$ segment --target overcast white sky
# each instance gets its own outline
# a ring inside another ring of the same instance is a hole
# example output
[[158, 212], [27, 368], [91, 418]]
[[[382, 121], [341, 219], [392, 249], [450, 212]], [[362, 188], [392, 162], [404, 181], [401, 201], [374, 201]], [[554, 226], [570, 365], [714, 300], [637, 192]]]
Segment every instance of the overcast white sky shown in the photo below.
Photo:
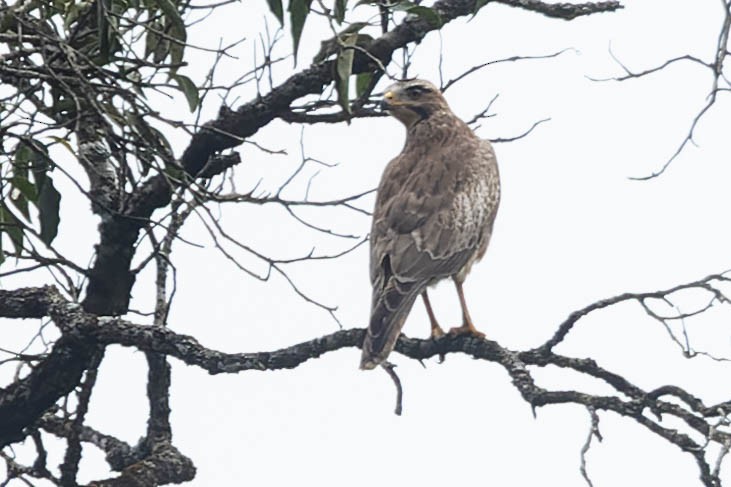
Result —
[[[496, 146], [504, 191], [490, 249], [465, 283], [467, 300], [478, 328], [506, 347], [522, 350], [542, 343], [571, 311], [620, 292], [658, 290], [730, 268], [728, 106], [723, 98], [698, 127], [698, 148], [690, 146], [662, 177], [645, 183], [627, 179], [657, 171], [682, 140], [710, 88], [711, 76], [694, 65], [680, 65], [639, 81], [595, 83], [586, 78], [622, 74], [607, 48], [632, 69], [642, 70], [684, 53], [711, 60], [720, 24], [721, 2], [712, 0], [627, 0], [623, 11], [566, 22], [499, 5], [488, 5], [471, 21], [457, 21], [442, 29], [443, 77], [449, 80], [475, 64], [511, 56], [548, 54], [566, 48], [576, 49], [553, 59], [504, 64], [481, 71], [447, 91], [446, 97], [459, 116], [469, 120], [499, 93], [491, 118], [482, 121], [477, 133], [486, 138], [515, 136], [541, 118], [552, 118], [523, 140]], [[533, 415], [500, 366], [456, 355], [422, 365], [396, 354], [392, 356], [404, 386], [404, 415], [394, 416], [394, 385], [382, 371], [358, 371], [359, 349], [334, 352], [291, 371], [211, 376], [173, 360], [172, 418], [176, 444], [199, 468], [192, 485], [443, 485], [586, 485], [579, 472], [579, 452], [588, 432], [588, 413], [577, 406], [548, 406]], [[228, 352], [273, 350], [336, 331], [338, 326], [326, 313], [297, 297], [279, 277], [262, 284], [239, 271], [213, 249], [201, 226], [192, 219], [183, 234], [207, 248], [177, 246], [178, 291], [169, 322], [176, 332], [194, 335], [205, 346]], [[646, 389], [674, 383], [712, 402], [729, 399], [728, 366], [702, 358], [685, 360], [659, 324], [648, 319], [637, 305], [622, 305], [583, 320], [559, 352], [594, 359]], [[314, 201], [342, 197], [376, 187], [385, 164], [402, 149], [404, 130], [394, 119], [378, 118], [331, 126], [307, 126], [303, 134], [307, 155], [339, 166], [328, 170], [314, 165], [292, 185], [288, 197], [301, 197], [310, 175], [319, 169], [309, 194]], [[635, 485], [698, 485], [698, 470], [691, 457], [630, 421], [602, 412], [600, 428], [605, 440], [588, 453], [588, 470], [596, 486]], [[88, 418], [92, 426], [134, 444], [144, 432], [147, 414], [144, 355], [111, 347], [102, 367]], [[298, 266], [290, 271], [308, 294], [337, 309], [344, 328], [366, 326], [370, 296], [367, 245], [341, 259]], [[241, 240], [273, 256], [296, 256], [315, 248], [324, 253], [346, 248], [351, 242], [322, 236], [289, 220], [281, 209], [237, 206], [223, 209], [223, 224]], [[246, 35], [239, 59], [222, 62], [221, 77], [233, 79], [252, 67], [254, 46], [267, 9], [264, 0], [249, 1], [224, 8], [196, 28], [191, 43], [216, 47], [220, 36], [229, 41]], [[277, 188], [299, 162], [300, 127], [274, 122], [254, 136], [256, 141], [273, 149], [288, 149], [289, 156], [269, 156], [247, 145], [241, 149], [244, 161], [236, 171], [237, 188], [243, 192], [262, 178], [261, 188]], [[65, 195], [58, 244], [83, 264], [91, 258], [96, 222], [81, 199]], [[716, 315], [688, 328], [695, 347], [731, 357], [728, 316]], [[335, 230], [365, 236], [370, 224], [368, 217], [342, 211], [302, 214]], [[438, 82], [440, 36], [434, 32], [419, 46], [411, 74]], [[604, 387], [563, 371], [535, 370], [539, 386], [601, 392]], [[446, 328], [459, 323], [459, 305], [452, 286], [446, 282], [430, 294], [438, 317]], [[98, 478], [107, 472], [101, 453], [85, 446], [81, 481]], [[324, 26], [308, 22], [299, 57], [303, 66], [318, 49]], [[134, 307], [148, 310], [154, 296], [150, 271], [137, 279]], [[418, 303], [403, 330], [408, 336], [427, 337], [429, 321]], [[191, 65], [182, 72], [200, 83], [209, 69], [204, 55], [188, 50]], [[2, 335], [7, 348], [24, 342], [33, 331], [27, 324], [14, 323]], [[187, 117], [180, 99], [159, 104], [168, 118]], [[214, 117], [220, 103], [210, 97], [202, 120]], [[177, 155], [187, 146], [186, 136], [173, 136]], [[289, 60], [280, 67], [277, 80], [281, 82], [292, 69]], [[29, 281], [25, 277], [1, 283], [7, 289]], [[243, 86], [238, 103], [249, 100], [254, 91]], [[289, 50], [289, 38], [283, 39], [280, 53]]]

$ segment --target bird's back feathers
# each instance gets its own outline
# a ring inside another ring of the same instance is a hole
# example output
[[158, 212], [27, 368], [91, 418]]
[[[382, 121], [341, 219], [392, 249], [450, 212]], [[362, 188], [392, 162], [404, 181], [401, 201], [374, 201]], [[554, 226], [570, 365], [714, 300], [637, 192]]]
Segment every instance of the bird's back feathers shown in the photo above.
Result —
[[371, 230], [371, 277], [373, 292], [370, 323], [363, 346], [361, 368], [372, 368], [383, 361], [392, 350], [416, 298], [428, 285], [452, 275], [461, 280], [474, 261], [481, 257], [489, 239], [499, 199], [499, 181], [495, 157], [490, 144], [477, 138], [470, 128], [455, 116], [444, 103], [444, 108], [409, 128], [405, 148], [386, 168], [379, 185]]

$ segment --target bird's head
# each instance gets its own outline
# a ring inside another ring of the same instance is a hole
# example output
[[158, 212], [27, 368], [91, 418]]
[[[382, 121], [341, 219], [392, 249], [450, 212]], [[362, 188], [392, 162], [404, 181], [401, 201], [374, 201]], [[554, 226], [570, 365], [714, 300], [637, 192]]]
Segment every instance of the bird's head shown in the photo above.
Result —
[[404, 124], [407, 128], [439, 111], [448, 110], [448, 105], [438, 88], [428, 81], [416, 79], [408, 81], [398, 82], [388, 87], [381, 102], [381, 107]]

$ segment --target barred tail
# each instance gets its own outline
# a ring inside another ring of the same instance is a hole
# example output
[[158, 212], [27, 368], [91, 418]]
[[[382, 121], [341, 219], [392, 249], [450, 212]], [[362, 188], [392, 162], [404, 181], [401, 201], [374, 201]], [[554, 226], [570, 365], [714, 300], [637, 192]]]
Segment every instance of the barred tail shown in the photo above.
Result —
[[383, 289], [375, 289], [374, 293], [369, 326], [362, 347], [361, 369], [372, 369], [384, 361], [393, 349], [406, 319], [417, 297], [423, 289], [424, 286], [414, 282], [408, 283], [401, 282], [392, 277]]

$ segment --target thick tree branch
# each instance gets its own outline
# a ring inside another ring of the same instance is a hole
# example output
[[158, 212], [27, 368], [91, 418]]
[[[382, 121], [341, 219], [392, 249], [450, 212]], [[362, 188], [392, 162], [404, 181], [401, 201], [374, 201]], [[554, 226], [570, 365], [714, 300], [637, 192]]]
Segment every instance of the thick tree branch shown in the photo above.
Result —
[[[113, 471], [120, 471], [126, 467], [140, 460], [142, 456], [128, 444], [112, 436], [104, 434], [88, 426], [82, 426], [77, 429], [78, 433], [78, 437], [82, 442], [86, 442], [94, 445], [105, 453], [107, 462]], [[49, 414], [45, 414], [38, 422], [39, 427], [48, 432], [60, 438], [68, 438], [75, 434], [73, 431], [75, 427], [72, 420], [68, 420]]]
[[535, 12], [551, 17], [571, 20], [577, 17], [582, 16], [605, 12], [610, 12], [624, 8], [619, 1], [612, 1], [590, 2], [578, 4], [566, 3], [547, 3], [537, 0], [495, 0], [497, 2]]
[[71, 426], [70, 433], [67, 438], [67, 446], [63, 462], [60, 467], [61, 474], [60, 481], [62, 487], [73, 487], [77, 485], [76, 479], [78, 472], [80, 462], [82, 457], [81, 432], [87, 414], [92, 392], [97, 378], [99, 366], [104, 356], [104, 349], [100, 348], [94, 354], [91, 360], [91, 365], [86, 373], [84, 381], [78, 394], [78, 403]]
[[196, 469], [191, 460], [185, 456], [171, 444], [165, 442], [161, 442], [154, 445], [153, 450], [149, 456], [123, 469], [119, 477], [91, 482], [87, 487], [120, 487], [143, 486], [154, 486], [172, 484], [179, 484], [191, 480], [195, 477]]
[[[668, 302], [675, 293], [699, 289], [711, 294], [716, 302], [727, 303], [717, 284], [729, 282], [725, 274], [714, 274], [700, 280], [649, 293], [628, 293], [594, 303], [572, 314], [544, 345], [528, 351], [510, 350], [493, 341], [448, 335], [436, 340], [420, 340], [400, 336], [395, 351], [417, 360], [454, 353], [463, 353], [478, 359], [500, 364], [506, 371], [523, 398], [534, 408], [551, 404], [574, 403], [599, 411], [610, 411], [635, 421], [693, 456], [699, 465], [704, 485], [713, 486], [716, 478], [702, 453], [711, 441], [724, 447], [731, 442], [731, 434], [718, 426], [714, 421], [725, 421], [731, 410], [731, 400], [707, 407], [700, 398], [677, 386], [668, 385], [649, 391], [643, 390], [624, 377], [602, 367], [592, 359], [569, 357], [554, 353], [552, 348], [562, 341], [580, 319], [594, 311], [625, 301], [654, 299]], [[225, 353], [203, 347], [195, 338], [176, 333], [164, 327], [138, 325], [122, 319], [98, 317], [65, 300], [53, 287], [5, 292], [8, 302], [17, 303], [17, 296], [31, 296], [38, 304], [29, 306], [34, 313], [47, 313], [63, 334], [48, 359], [35, 368], [28, 377], [10, 386], [0, 397], [0, 445], [23, 438], [25, 426], [29, 426], [62, 395], [68, 393], [79, 381], [83, 368], [59, 370], [56, 356], [62, 356], [71, 347], [75, 347], [74, 353], [91, 353], [99, 347], [116, 344], [131, 347], [159, 357], [172, 356], [187, 364], [200, 367], [212, 374], [260, 370], [290, 369], [328, 352], [351, 347], [359, 348], [365, 331], [361, 329], [345, 330], [272, 352], [240, 353]], [[137, 461], [142, 476], [159, 475], [182, 478], [190, 474], [188, 460], [172, 450], [166, 434], [168, 427], [162, 424], [160, 441], [150, 442], [139, 452], [145, 459]], [[586, 394], [578, 390], [549, 390], [536, 383], [529, 368], [549, 365], [570, 369], [606, 383], [614, 391], [607, 395]], [[669, 415], [678, 420], [682, 426], [665, 427], [662, 418]], [[155, 459], [174, 462], [159, 470]], [[694, 440], [690, 433], [706, 438], [706, 444]], [[19, 314], [16, 304], [8, 307], [9, 313]], [[83, 441], [84, 429], [78, 424], [78, 438]], [[161, 404], [160, 417], [166, 417], [167, 406]], [[154, 379], [167, 381], [167, 375], [163, 373]], [[131, 472], [128, 466], [122, 479]], [[101, 485], [124, 485], [109, 483]]]
[[[79, 383], [98, 346], [71, 336], [62, 336], [54, 345], [51, 351], [41, 363], [34, 367], [28, 376], [11, 384], [0, 393], [0, 447], [22, 439], [26, 433], [25, 429], [36, 421], [41, 415], [52, 407], [58, 399], [72, 392]], [[68, 320], [73, 322], [77, 316], [83, 314], [78, 305], [67, 302], [54, 286], [45, 286], [40, 288], [25, 288], [9, 291], [0, 291], [0, 316], [5, 317], [38, 318], [51, 315], [58, 317], [57, 325]]]
[[61, 438], [68, 438], [77, 435], [81, 441], [91, 443], [105, 452], [107, 461], [113, 471], [123, 472], [119, 477], [93, 482], [88, 486], [117, 486], [162, 485], [170, 483], [181, 483], [193, 479], [195, 475], [195, 468], [190, 460], [181, 453], [167, 441], [160, 441], [149, 446], [145, 445], [139, 445], [134, 448], [124, 442], [113, 437], [99, 432], [87, 426], [76, 427], [71, 420], [65, 420], [47, 413], [39, 420], [39, 427]]
[[[687, 452], [695, 452], [702, 447], [687, 434], [671, 428], [666, 428], [642, 415], [646, 407], [656, 415], [669, 414], [681, 419], [689, 427], [712, 441], [723, 443], [731, 439], [728, 433], [714, 430], [702, 415], [672, 403], [659, 399], [658, 392], [646, 392], [621, 377], [597, 365], [593, 360], [567, 357], [539, 349], [525, 352], [513, 351], [500, 346], [497, 342], [466, 337], [445, 336], [437, 340], [418, 340], [401, 336], [395, 350], [403, 355], [419, 360], [458, 352], [468, 354], [474, 358], [498, 363], [504, 367], [524, 399], [534, 407], [552, 404], [574, 403], [600, 410], [607, 410], [633, 419]], [[272, 370], [293, 368], [306, 361], [332, 351], [349, 347], [359, 347], [365, 330], [357, 329], [345, 330], [273, 352], [227, 354], [205, 348], [191, 337], [177, 334], [169, 330], [136, 325], [120, 320], [110, 320], [102, 327], [83, 325], [84, 333], [89, 333], [91, 338], [103, 344], [119, 344], [143, 350], [171, 355], [190, 365], [202, 367], [211, 373], [234, 373], [247, 370]], [[571, 390], [549, 391], [537, 385], [531, 375], [528, 366], [544, 366], [549, 364], [572, 369], [601, 380], [614, 387], [619, 396], [593, 395]], [[696, 399], [694, 408], [718, 417], [726, 415], [728, 410], [721, 408], [712, 411]]]
[[61, 296], [54, 286], [44, 286], [43, 287], [23, 288], [12, 290], [0, 290], [0, 317], [7, 318], [41, 318], [48, 315], [49, 307], [54, 298]]
[[24, 430], [55, 404], [58, 399], [72, 392], [79, 383], [96, 349], [93, 345], [82, 343], [72, 338], [62, 337], [56, 343], [44, 361], [34, 368], [28, 376], [13, 383], [0, 393], [0, 447], [22, 440], [26, 434]]

